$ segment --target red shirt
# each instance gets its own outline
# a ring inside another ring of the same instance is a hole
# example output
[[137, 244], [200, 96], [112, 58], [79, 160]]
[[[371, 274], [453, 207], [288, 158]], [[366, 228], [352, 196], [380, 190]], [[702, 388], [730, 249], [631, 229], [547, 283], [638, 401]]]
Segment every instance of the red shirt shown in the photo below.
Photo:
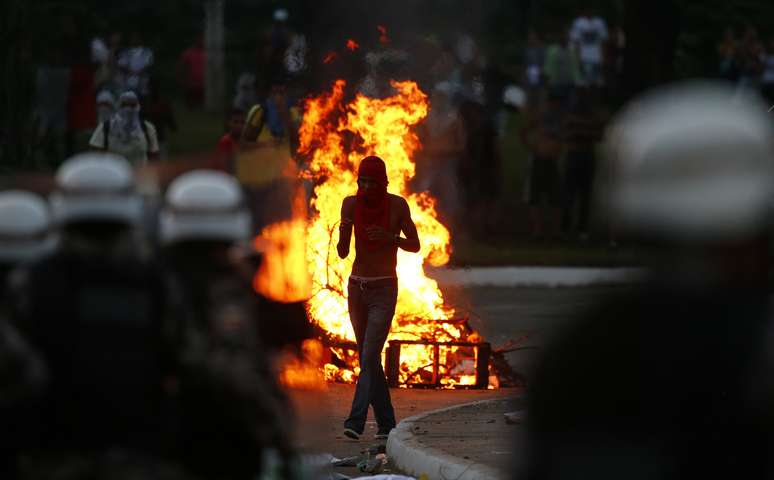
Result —
[[71, 131], [77, 131], [94, 128], [96, 124], [96, 106], [93, 81], [95, 68], [92, 65], [86, 64], [74, 66], [71, 70], [69, 94], [67, 109], [68, 109], [68, 129]]
[[203, 88], [204, 84], [206, 58], [206, 54], [203, 48], [194, 46], [187, 49], [182, 53], [181, 58], [182, 63], [186, 66], [187, 70], [186, 85], [192, 88]]
[[211, 164], [212, 168], [218, 170], [231, 174], [234, 174], [234, 162], [239, 150], [239, 143], [232, 137], [230, 133], [225, 133], [220, 139], [217, 144]]

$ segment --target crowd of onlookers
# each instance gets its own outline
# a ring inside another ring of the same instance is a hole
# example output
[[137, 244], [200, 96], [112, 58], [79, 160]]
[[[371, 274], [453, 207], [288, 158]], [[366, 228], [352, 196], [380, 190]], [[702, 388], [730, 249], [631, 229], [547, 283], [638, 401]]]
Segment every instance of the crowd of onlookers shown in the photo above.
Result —
[[[334, 78], [345, 78], [350, 95], [390, 96], [390, 79], [414, 79], [430, 97], [431, 110], [417, 131], [423, 146], [417, 155], [417, 173], [412, 188], [429, 191], [438, 198], [438, 209], [443, 221], [457, 231], [456, 239], [483, 237], [502, 228], [505, 218], [513, 231], [512, 207], [520, 202], [504, 194], [504, 154], [509, 111], [521, 111], [524, 118], [523, 142], [530, 155], [525, 168], [524, 201], [531, 207], [526, 224], [535, 239], [558, 237], [560, 224], [568, 235], [574, 228], [586, 239], [589, 229], [591, 187], [594, 176], [593, 145], [600, 135], [604, 100], [616, 94], [622, 67], [625, 38], [620, 27], [609, 28], [602, 18], [586, 10], [563, 28], [529, 32], [521, 66], [497, 63], [473, 35], [462, 32], [441, 37], [374, 28], [374, 39], [358, 38], [329, 51], [322, 51], [303, 33], [290, 27], [287, 10], [277, 8], [270, 25], [260, 36], [255, 54], [232, 72], [235, 85], [226, 92], [225, 136], [214, 140], [211, 166], [240, 177], [255, 175], [238, 160], [246, 132], [252, 148], [257, 144], [286, 148], [294, 155], [303, 97], [325, 90]], [[85, 148], [109, 150], [122, 155], [138, 166], [157, 159], [166, 159], [169, 135], [178, 129], [177, 115], [172, 106], [169, 85], [162, 89], [162, 72], [153, 50], [138, 32], [130, 33], [126, 44], [120, 31], [96, 36], [69, 64], [42, 61], [38, 67], [37, 110], [39, 154], [53, 162]], [[207, 54], [201, 35], [180, 53], [175, 65], [178, 91], [188, 109], [202, 108], [206, 89]], [[563, 220], [553, 210], [564, 209]], [[566, 156], [565, 168], [558, 166]]]
[[[592, 231], [608, 229], [593, 217], [593, 188], [597, 179], [596, 148], [612, 111], [622, 98], [622, 77], [626, 36], [620, 25], [608, 22], [592, 10], [580, 9], [576, 17], [539, 30], [529, 29], [520, 63], [498, 63], [474, 35], [463, 32], [441, 36], [374, 29], [374, 39], [355, 38], [329, 51], [289, 24], [287, 10], [276, 9], [271, 23], [260, 36], [255, 53], [230, 64], [226, 96], [224, 137], [212, 139], [211, 166], [238, 176], [253, 175], [237, 161], [247, 133], [250, 141], [294, 151], [303, 108], [301, 99], [329, 88], [333, 78], [345, 78], [350, 96], [358, 92], [374, 97], [391, 95], [390, 79], [414, 79], [430, 97], [431, 110], [416, 130], [424, 147], [417, 153], [417, 174], [411, 188], [429, 191], [437, 198], [441, 219], [458, 232], [456, 239], [483, 237], [500, 230], [526, 230], [534, 240], [588, 239]], [[139, 33], [129, 33], [127, 43], [121, 32], [95, 36], [80, 55], [73, 55], [69, 66], [44, 58], [38, 66], [36, 116], [40, 154], [46, 159], [59, 159], [87, 147], [117, 151], [136, 164], [168, 156], [166, 144], [179, 123], [168, 88], [162, 88], [155, 53]], [[729, 27], [718, 45], [718, 76], [737, 83], [740, 92], [758, 90], [774, 104], [774, 39], [764, 44], [754, 27], [748, 27], [740, 37]], [[201, 35], [180, 53], [175, 63], [178, 93], [187, 109], [202, 108], [205, 96], [207, 56]], [[528, 157], [523, 161], [504, 157], [515, 153], [506, 132], [520, 125], [520, 142]], [[524, 184], [505, 186], [506, 163], [516, 163]], [[518, 205], [526, 205], [526, 215], [510, 218]], [[503, 191], [523, 191], [522, 199], [511, 198]], [[519, 111], [518, 120], [508, 113]]]
[[522, 142], [529, 153], [524, 189], [524, 198], [529, 207], [529, 229], [535, 240], [569, 238], [588, 240], [592, 223], [593, 188], [597, 174], [596, 145], [602, 137], [604, 126], [609, 116], [609, 106], [619, 96], [626, 38], [620, 26], [609, 27], [604, 19], [588, 9], [582, 9], [571, 23], [542, 34], [530, 30], [525, 51], [524, 82], [526, 93], [525, 121], [521, 133]]

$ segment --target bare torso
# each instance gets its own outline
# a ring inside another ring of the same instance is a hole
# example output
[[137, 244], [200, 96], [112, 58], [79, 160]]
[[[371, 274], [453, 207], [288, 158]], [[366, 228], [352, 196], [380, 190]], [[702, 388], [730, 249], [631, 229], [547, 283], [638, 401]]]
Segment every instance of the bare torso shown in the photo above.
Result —
[[[401, 247], [409, 251], [418, 251], [419, 247], [416, 229], [411, 219], [408, 205], [402, 197], [396, 195], [388, 194], [390, 204], [389, 221], [387, 231], [387, 238], [372, 250], [366, 247], [365, 239], [355, 237], [355, 258], [352, 271], [352, 275], [369, 278], [380, 277], [396, 277], [397, 254], [398, 244], [391, 238], [402, 233], [405, 237], [400, 240]], [[346, 197], [342, 206], [342, 218], [354, 219], [355, 196]], [[343, 235], [352, 234], [352, 226], [347, 226], [348, 232], [342, 232]], [[416, 249], [412, 248], [416, 242]]]

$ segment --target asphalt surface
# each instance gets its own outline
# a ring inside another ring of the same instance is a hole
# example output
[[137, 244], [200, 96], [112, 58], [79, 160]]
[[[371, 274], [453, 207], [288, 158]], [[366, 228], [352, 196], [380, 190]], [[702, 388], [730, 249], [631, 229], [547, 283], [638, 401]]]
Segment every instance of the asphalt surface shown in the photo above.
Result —
[[605, 287], [542, 288], [530, 287], [495, 287], [445, 288], [443, 293], [445, 301], [456, 308], [459, 315], [468, 316], [470, 325], [482, 334], [485, 340], [491, 343], [494, 349], [504, 346], [511, 340], [527, 335], [527, 339], [519, 344], [523, 349], [505, 355], [512, 369], [528, 379], [539, 357], [540, 349], [550, 337], [579, 314], [607, 295], [627, 287]]
[[[488, 287], [444, 288], [444, 297], [448, 304], [453, 305], [460, 314], [469, 316], [471, 326], [477, 330], [496, 348], [527, 333], [530, 337], [519, 346], [532, 348], [516, 351], [505, 356], [511, 367], [528, 378], [539, 356], [540, 348], [554, 333], [580, 312], [608, 294], [624, 287], [534, 288]], [[354, 456], [370, 446], [382, 443], [372, 440], [377, 428], [371, 417], [361, 441], [352, 441], [342, 435], [344, 420], [348, 413], [354, 391], [353, 385], [331, 384], [320, 390], [290, 392], [297, 414], [296, 444], [304, 452], [329, 453], [339, 458]], [[398, 420], [424, 412], [460, 404], [495, 398], [509, 398], [524, 394], [523, 390], [517, 389], [440, 391], [411, 389], [393, 389], [391, 393]], [[499, 433], [489, 440], [491, 452], [508, 452], [514, 445]], [[355, 468], [337, 468], [336, 471], [354, 477], [361, 475]], [[508, 456], [504, 453], [495, 453], [494, 458], [482, 457], [485, 462], [500, 461]]]

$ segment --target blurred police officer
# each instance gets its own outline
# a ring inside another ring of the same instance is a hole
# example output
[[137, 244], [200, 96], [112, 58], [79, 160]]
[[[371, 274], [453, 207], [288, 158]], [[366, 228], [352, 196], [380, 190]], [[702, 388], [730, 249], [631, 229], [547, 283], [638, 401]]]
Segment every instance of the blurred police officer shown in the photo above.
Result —
[[56, 240], [51, 231], [51, 220], [47, 202], [37, 194], [18, 190], [0, 192], [0, 430], [7, 433], [0, 437], [0, 478], [15, 478], [18, 474], [19, 453], [29, 444], [31, 431], [28, 427], [35, 414], [33, 406], [45, 384], [46, 370], [41, 357], [29, 344], [10, 321], [11, 308], [10, 301], [11, 278], [17, 266], [30, 262], [51, 252]]
[[50, 197], [51, 211], [60, 235], [60, 246], [54, 254], [40, 260], [28, 268], [18, 296], [17, 323], [34, 347], [42, 353], [50, 376], [39, 416], [40, 432], [24, 472], [31, 477], [51, 478], [57, 472], [70, 472], [71, 478], [117, 478], [130, 473], [156, 479], [148, 471], [162, 471], [155, 460], [165, 454], [165, 418], [162, 414], [167, 395], [164, 386], [174, 367], [174, 355], [162, 321], [164, 304], [162, 276], [139, 252], [135, 231], [143, 216], [141, 201], [135, 189], [134, 175], [127, 160], [114, 154], [93, 152], [79, 155], [67, 160], [56, 173], [56, 188]]
[[[169, 185], [164, 206], [160, 213], [159, 237], [168, 273], [167, 285], [173, 313], [184, 327], [182, 339], [183, 359], [179, 386], [181, 410], [180, 453], [189, 469], [209, 478], [252, 478], [261, 471], [261, 452], [277, 451], [288, 469], [291, 449], [289, 436], [292, 426], [287, 400], [281, 394], [257, 328], [260, 314], [249, 276], [244, 274], [244, 256], [238, 254], [250, 245], [252, 230], [251, 214], [245, 205], [240, 186], [232, 176], [214, 170], [198, 170], [183, 174]], [[283, 478], [292, 478], [291, 470], [285, 470]]]
[[528, 426], [528, 479], [615, 478], [671, 479], [686, 478], [772, 478], [771, 364], [765, 356], [771, 350], [767, 276], [770, 208], [774, 184], [771, 126], [763, 104], [749, 99], [732, 99], [733, 91], [726, 86], [702, 83], [673, 86], [649, 94], [631, 103], [616, 120], [606, 139], [614, 176], [604, 196], [608, 214], [633, 238], [653, 246], [652, 274], [645, 284], [611, 297], [584, 314], [546, 349], [529, 395]]

